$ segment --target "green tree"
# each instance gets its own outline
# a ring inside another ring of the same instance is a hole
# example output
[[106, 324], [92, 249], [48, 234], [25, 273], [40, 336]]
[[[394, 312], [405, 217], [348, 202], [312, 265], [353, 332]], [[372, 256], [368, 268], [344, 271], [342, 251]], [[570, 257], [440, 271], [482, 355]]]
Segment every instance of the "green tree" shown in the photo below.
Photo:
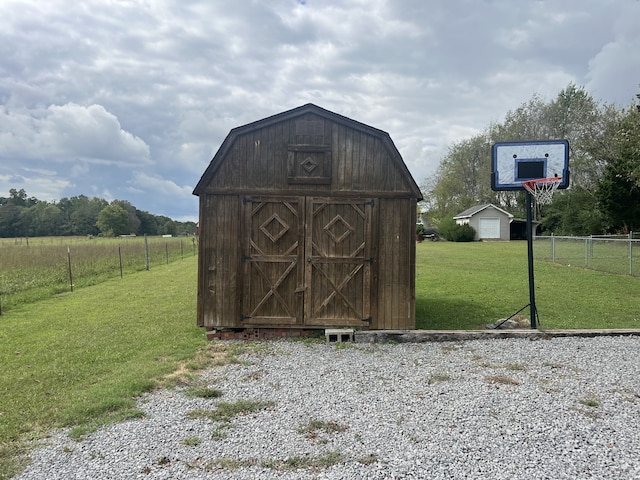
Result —
[[137, 216], [140, 221], [139, 233], [143, 235], [158, 235], [159, 233], [157, 217], [148, 212], [144, 211], [137, 210]]
[[128, 215], [128, 233], [135, 234], [139, 234], [141, 222], [137, 214], [137, 209], [129, 202], [125, 200], [115, 200], [111, 203], [118, 205], [126, 211]]
[[104, 208], [109, 205], [107, 201], [96, 197], [90, 198], [84, 195], [80, 195], [69, 198], [62, 198], [57, 205], [61, 209], [64, 219], [64, 224], [62, 227], [62, 233], [66, 235], [97, 235], [100, 231], [96, 225], [100, 211]]
[[[568, 139], [570, 147], [571, 188], [583, 188], [578, 193], [556, 192], [554, 202], [566, 195], [570, 196], [557, 208], [536, 206], [535, 217], [543, 219], [547, 212], [555, 217], [547, 223], [549, 228], [556, 228], [560, 225], [571, 231], [582, 231], [600, 223], [583, 220], [575, 223], [575, 213], [579, 210], [592, 211], [597, 201], [595, 190], [604, 172], [604, 167], [613, 156], [610, 139], [616, 131], [616, 120], [617, 112], [614, 107], [599, 104], [583, 88], [570, 84], [552, 100], [546, 102], [539, 95], [535, 95], [516, 109], [507, 113], [503, 121], [491, 124], [483, 133], [454, 144], [443, 158], [435, 175], [426, 181], [427, 214], [432, 222], [454, 215], [473, 205], [485, 203], [493, 203], [518, 217], [525, 216], [524, 194], [520, 192], [491, 192], [490, 185], [491, 145], [496, 142], [537, 140]], [[562, 218], [565, 214], [574, 218]]]
[[8, 238], [26, 236], [26, 232], [23, 221], [22, 212], [26, 207], [18, 207], [12, 203], [8, 203], [0, 206], [0, 237]]
[[495, 203], [500, 195], [491, 190], [489, 181], [491, 164], [490, 160], [491, 144], [489, 136], [485, 133], [456, 143], [451, 146], [441, 162], [435, 176], [428, 180], [425, 187], [427, 216], [432, 223], [437, 223], [443, 219], [454, 215], [478, 203]]
[[604, 232], [606, 228], [606, 219], [599, 207], [597, 199], [593, 193], [579, 186], [575, 186], [565, 192], [556, 192], [553, 203], [543, 207], [544, 215], [542, 216], [540, 233], [544, 235], [574, 235], [581, 236]]
[[64, 219], [61, 211], [56, 205], [43, 201], [39, 201], [32, 206], [23, 210], [22, 214], [27, 236], [55, 236], [60, 234]]
[[601, 210], [606, 213], [609, 223], [609, 228], [613, 231], [629, 232], [640, 230], [640, 180], [639, 176], [640, 168], [640, 111], [634, 103], [620, 116], [617, 126], [616, 133], [613, 139], [612, 158], [607, 163], [604, 170], [604, 174], [597, 188], [597, 194]]
[[97, 225], [101, 232], [106, 236], [113, 236], [130, 234], [129, 212], [118, 204], [112, 202], [111, 204], [101, 210], [98, 216]]
[[10, 194], [8, 203], [12, 204], [16, 206], [27, 206], [27, 195], [24, 189], [17, 190], [13, 188], [9, 190], [9, 194]]
[[165, 234], [176, 236], [177, 234], [177, 223], [172, 220], [170, 220], [166, 222], [165, 223], [162, 230], [164, 235]]

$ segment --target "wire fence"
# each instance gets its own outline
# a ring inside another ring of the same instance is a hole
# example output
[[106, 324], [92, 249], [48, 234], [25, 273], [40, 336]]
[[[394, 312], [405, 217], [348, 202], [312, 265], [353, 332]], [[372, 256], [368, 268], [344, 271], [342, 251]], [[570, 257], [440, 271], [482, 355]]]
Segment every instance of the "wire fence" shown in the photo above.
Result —
[[640, 239], [634, 238], [634, 234], [627, 235], [595, 235], [587, 237], [551, 236], [534, 236], [534, 254], [536, 259], [572, 266], [577, 266], [605, 272], [635, 276], [640, 276]]
[[54, 294], [73, 291], [75, 287], [87, 286], [99, 283], [107, 279], [169, 263], [190, 256], [197, 256], [197, 239], [193, 237], [148, 237], [123, 237], [111, 239], [98, 239], [83, 237], [55, 237], [0, 239], [0, 311], [22, 303], [29, 303]]

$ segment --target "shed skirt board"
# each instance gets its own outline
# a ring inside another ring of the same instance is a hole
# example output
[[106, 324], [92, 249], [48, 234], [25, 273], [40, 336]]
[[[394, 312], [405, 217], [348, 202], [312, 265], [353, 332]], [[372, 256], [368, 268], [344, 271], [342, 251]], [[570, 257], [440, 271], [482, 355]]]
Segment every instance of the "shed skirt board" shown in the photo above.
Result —
[[367, 326], [370, 321], [371, 270], [372, 262], [370, 250], [372, 202], [366, 199], [342, 199], [311, 197], [252, 197], [244, 199], [242, 244], [243, 284], [241, 321], [244, 326], [259, 325], [321, 326], [332, 325]]
[[479, 220], [478, 239], [496, 239], [500, 238], [500, 218], [480, 218]]

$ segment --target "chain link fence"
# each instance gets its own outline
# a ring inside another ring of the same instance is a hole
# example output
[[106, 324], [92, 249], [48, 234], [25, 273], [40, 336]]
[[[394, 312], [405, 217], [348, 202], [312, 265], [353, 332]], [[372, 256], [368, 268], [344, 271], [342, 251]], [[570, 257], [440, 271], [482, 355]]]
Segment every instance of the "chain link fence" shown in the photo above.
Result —
[[594, 236], [584, 237], [554, 236], [534, 236], [534, 254], [536, 259], [558, 263], [570, 266], [577, 266], [610, 273], [640, 276], [640, 239], [634, 238], [634, 234], [627, 235]]

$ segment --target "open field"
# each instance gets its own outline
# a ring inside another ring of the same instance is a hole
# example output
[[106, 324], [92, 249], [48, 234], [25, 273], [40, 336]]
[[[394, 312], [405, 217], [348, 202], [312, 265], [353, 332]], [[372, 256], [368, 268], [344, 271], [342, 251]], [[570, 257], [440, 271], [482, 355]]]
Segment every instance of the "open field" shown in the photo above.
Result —
[[[135, 397], [159, 384], [165, 376], [182, 366], [188, 372], [211, 364], [214, 346], [205, 342], [204, 331], [195, 326], [197, 257], [185, 255], [184, 259], [104, 281], [99, 285], [64, 292], [36, 302], [17, 304], [0, 317], [0, 360], [4, 368], [0, 372], [0, 479], [14, 471], [16, 455], [25, 449], [25, 440], [41, 436], [54, 427], [69, 426], [76, 437], [102, 424], [140, 415], [135, 405]], [[417, 245], [416, 308], [419, 329], [474, 329], [509, 315], [528, 303], [526, 242], [476, 243], [425, 242]], [[542, 328], [640, 328], [640, 279], [536, 261], [536, 294]]]
[[0, 309], [6, 310], [20, 304], [32, 302], [52, 295], [70, 290], [71, 286], [80, 287], [96, 284], [110, 278], [146, 269], [148, 264], [154, 266], [196, 254], [195, 237], [175, 237], [171, 238], [147, 237], [146, 247], [144, 237], [95, 238], [83, 237], [43, 237], [34, 238], [0, 239]]

